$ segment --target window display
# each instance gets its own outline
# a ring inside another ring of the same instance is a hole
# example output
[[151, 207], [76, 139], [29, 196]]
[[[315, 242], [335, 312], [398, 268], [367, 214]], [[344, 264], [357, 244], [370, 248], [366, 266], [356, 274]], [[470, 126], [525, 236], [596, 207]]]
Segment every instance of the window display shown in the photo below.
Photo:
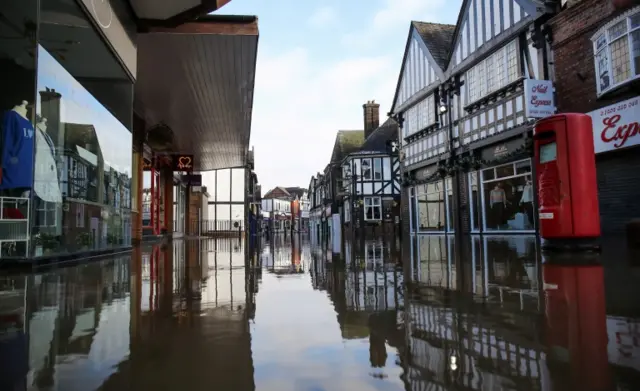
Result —
[[451, 232], [453, 229], [453, 214], [449, 212], [451, 202], [453, 195], [451, 177], [444, 180], [440, 180], [416, 187], [417, 219], [417, 232], [444, 232], [445, 230]]
[[59, 253], [92, 250], [130, 245], [131, 173], [132, 158], [131, 133], [78, 82], [49, 52], [39, 45], [38, 52], [38, 65], [36, 117], [37, 123], [35, 129], [32, 210], [32, 236], [35, 256]]
[[533, 185], [531, 175], [531, 166], [530, 159], [483, 170], [481, 176], [483, 183], [484, 226], [486, 230], [506, 231], [517, 230], [534, 230]]
[[33, 191], [34, 142], [37, 137], [33, 107], [35, 87], [36, 62], [34, 56], [36, 46], [35, 33], [31, 28], [37, 19], [37, 0], [8, 0], [0, 2], [0, 73], [2, 81], [2, 94], [0, 94], [0, 258], [22, 258], [28, 256], [30, 235], [29, 229]]

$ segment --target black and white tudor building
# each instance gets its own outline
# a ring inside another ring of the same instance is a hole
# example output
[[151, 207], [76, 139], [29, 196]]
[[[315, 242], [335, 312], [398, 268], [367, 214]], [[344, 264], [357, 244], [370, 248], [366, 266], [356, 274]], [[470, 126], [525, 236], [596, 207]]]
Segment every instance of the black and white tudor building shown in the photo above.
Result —
[[342, 220], [347, 228], [353, 224], [360, 229], [372, 224], [378, 224], [382, 222], [395, 224], [395, 217], [399, 216], [401, 191], [400, 180], [400, 163], [398, 154], [393, 147], [398, 135], [398, 126], [394, 119], [389, 118], [386, 122], [369, 133], [365, 122], [365, 140], [359, 151], [348, 154], [342, 162], [342, 176], [343, 180], [342, 193], [343, 197]]
[[403, 187], [408, 193], [409, 205], [403, 206], [411, 233], [453, 232], [459, 226], [462, 231], [475, 233], [536, 232], [536, 220], [531, 158], [532, 154], [530, 138], [534, 117], [541, 115], [530, 112], [526, 103], [529, 83], [548, 83], [551, 57], [544, 22], [552, 12], [544, 3], [533, 0], [464, 0], [456, 25], [411, 22], [404, 57], [391, 112], [400, 125], [400, 140], [403, 162]]

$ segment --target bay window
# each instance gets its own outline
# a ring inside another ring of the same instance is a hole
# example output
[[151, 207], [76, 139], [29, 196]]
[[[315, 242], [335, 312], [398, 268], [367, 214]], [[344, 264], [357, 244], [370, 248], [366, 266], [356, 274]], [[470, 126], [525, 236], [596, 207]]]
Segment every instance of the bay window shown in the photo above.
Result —
[[622, 17], [608, 24], [596, 33], [592, 38], [597, 79], [597, 90], [598, 96], [610, 90], [640, 77], [640, 7], [637, 7]]
[[382, 216], [382, 212], [381, 197], [364, 197], [364, 221], [377, 221], [381, 220]]

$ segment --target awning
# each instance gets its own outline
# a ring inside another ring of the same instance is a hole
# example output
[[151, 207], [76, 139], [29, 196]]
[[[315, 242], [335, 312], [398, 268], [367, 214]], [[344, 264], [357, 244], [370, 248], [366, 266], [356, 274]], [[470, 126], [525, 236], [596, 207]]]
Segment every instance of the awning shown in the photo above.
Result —
[[156, 128], [160, 125], [170, 128], [174, 137], [172, 152], [194, 155], [195, 169], [201, 171], [230, 167], [245, 166], [247, 157], [250, 134], [258, 39], [257, 17], [251, 16], [233, 16], [209, 15], [194, 22], [186, 23], [174, 28], [162, 27], [150, 27], [138, 36], [138, 75], [135, 87], [135, 112], [145, 120], [147, 130]]
[[131, 7], [137, 18], [141, 21], [163, 22], [167, 26], [177, 26], [187, 21], [193, 20], [201, 15], [205, 15], [218, 9], [228, 3], [231, 0], [132, 0], [128, 0]]

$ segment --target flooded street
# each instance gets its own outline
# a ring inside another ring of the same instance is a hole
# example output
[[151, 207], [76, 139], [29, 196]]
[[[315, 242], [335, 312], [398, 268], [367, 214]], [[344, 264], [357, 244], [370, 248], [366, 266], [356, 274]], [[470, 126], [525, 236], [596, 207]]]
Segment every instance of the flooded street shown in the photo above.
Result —
[[635, 390], [640, 388], [640, 275], [637, 261], [606, 252], [601, 256], [605, 266], [591, 265], [557, 266], [559, 260], [540, 256], [533, 237], [521, 236], [483, 238], [474, 237], [457, 246], [453, 237], [429, 235], [404, 243], [412, 256], [400, 257], [400, 241], [367, 240], [334, 245], [297, 237], [276, 236], [256, 246], [235, 238], [177, 241], [167, 246], [143, 247], [124, 257], [27, 275], [4, 275], [0, 281], [0, 390], [263, 390], [267, 391], [374, 390]]

